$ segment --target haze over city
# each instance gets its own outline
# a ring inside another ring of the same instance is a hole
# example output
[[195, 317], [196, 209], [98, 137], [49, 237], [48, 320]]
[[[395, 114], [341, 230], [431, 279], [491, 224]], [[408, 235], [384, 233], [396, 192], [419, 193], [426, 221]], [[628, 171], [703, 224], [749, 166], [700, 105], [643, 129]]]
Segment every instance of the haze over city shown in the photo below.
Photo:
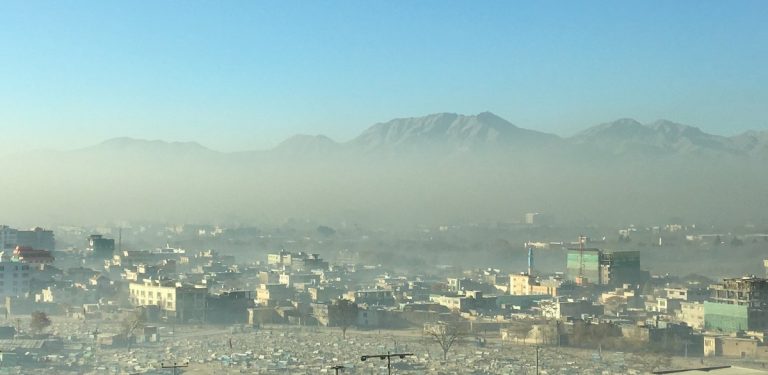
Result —
[[0, 160], [0, 373], [17, 374], [619, 374], [768, 374], [768, 93], [766, 1], [555, 1], [533, 2], [346, 1], [114, 2], [0, 1]]

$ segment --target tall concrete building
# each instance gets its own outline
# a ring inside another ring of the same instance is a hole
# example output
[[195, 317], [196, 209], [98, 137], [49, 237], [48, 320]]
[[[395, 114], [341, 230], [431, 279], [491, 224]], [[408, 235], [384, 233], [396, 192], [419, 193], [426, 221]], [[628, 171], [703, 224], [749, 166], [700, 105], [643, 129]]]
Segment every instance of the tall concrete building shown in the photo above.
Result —
[[586, 279], [586, 283], [601, 284], [600, 261], [602, 253], [599, 249], [589, 248], [591, 249], [568, 249], [566, 257], [566, 273], [569, 280], [576, 281], [580, 277]]
[[29, 247], [40, 250], [55, 251], [55, 240], [53, 231], [44, 229], [39, 227], [35, 227], [30, 230], [19, 230], [16, 235], [17, 241], [16, 246]]
[[115, 240], [113, 239], [105, 238], [101, 235], [92, 235], [88, 237], [88, 250], [92, 253], [94, 257], [101, 259], [112, 259], [115, 251]]
[[580, 277], [586, 279], [586, 283], [605, 285], [635, 284], [644, 282], [649, 276], [648, 272], [642, 271], [640, 263], [640, 253], [636, 251], [625, 251], [613, 252], [590, 248], [591, 249], [571, 249], [567, 250], [566, 269], [568, 279], [575, 281]]
[[0, 261], [0, 298], [2, 298], [0, 303], [5, 303], [5, 297], [16, 297], [23, 296], [29, 292], [30, 284], [33, 274], [38, 270], [30, 265], [17, 262], [5, 261]]
[[753, 277], [724, 279], [722, 283], [710, 286], [710, 299], [704, 303], [704, 324], [706, 329], [728, 332], [745, 331], [763, 331], [768, 330], [768, 279]]
[[17, 238], [18, 230], [5, 225], [0, 225], [0, 251], [7, 250], [11, 250], [15, 248], [17, 244], [18, 240]]
[[618, 252], [603, 252], [600, 267], [602, 284], [614, 285], [633, 284], [644, 283], [649, 277], [649, 273], [641, 271], [640, 255], [640, 251], [622, 251]]

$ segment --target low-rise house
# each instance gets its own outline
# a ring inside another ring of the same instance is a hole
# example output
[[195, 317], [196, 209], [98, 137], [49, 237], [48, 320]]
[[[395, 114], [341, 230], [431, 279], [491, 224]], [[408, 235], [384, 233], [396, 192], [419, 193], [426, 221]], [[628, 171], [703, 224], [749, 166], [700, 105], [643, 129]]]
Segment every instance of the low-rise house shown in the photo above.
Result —
[[248, 309], [254, 307], [254, 302], [253, 293], [249, 291], [232, 291], [213, 295], [209, 295], [206, 302], [207, 308], [206, 318], [208, 323], [217, 324], [245, 324], [248, 320]]
[[491, 311], [497, 309], [496, 298], [495, 296], [485, 297], [481, 291], [467, 291], [462, 294], [450, 295], [431, 295], [430, 300], [446, 307], [452, 311], [465, 313], [473, 310], [478, 311]]
[[370, 289], [368, 290], [363, 290], [351, 291], [346, 294], [345, 298], [357, 304], [363, 304], [371, 306], [394, 306], [396, 303], [392, 290]]
[[704, 337], [704, 356], [709, 357], [724, 357], [757, 360], [768, 360], [768, 346], [757, 338], [740, 334], [734, 335], [717, 335]]
[[267, 306], [277, 306], [289, 303], [295, 293], [293, 289], [284, 284], [261, 284], [257, 290], [257, 301], [260, 305]]
[[314, 286], [306, 289], [309, 294], [311, 302], [317, 303], [321, 303], [330, 302], [339, 298], [344, 294], [344, 290], [330, 286]]
[[700, 331], [704, 328], [704, 304], [700, 302], [692, 302], [684, 301], [680, 303], [680, 309], [675, 316], [677, 320], [685, 323], [689, 326]]
[[539, 303], [541, 310], [542, 317], [554, 319], [579, 318], [587, 316], [599, 316], [604, 314], [604, 307], [598, 304], [594, 304], [588, 300], [577, 300], [569, 299], [565, 300], [558, 299], [544, 300]]

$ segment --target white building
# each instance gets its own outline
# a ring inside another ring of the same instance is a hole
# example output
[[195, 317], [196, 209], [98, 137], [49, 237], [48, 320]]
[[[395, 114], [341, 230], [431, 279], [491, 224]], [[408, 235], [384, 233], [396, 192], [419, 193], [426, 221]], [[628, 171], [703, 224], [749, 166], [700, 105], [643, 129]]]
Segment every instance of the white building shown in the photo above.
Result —
[[156, 306], [161, 310], [165, 312], [167, 317], [174, 317], [180, 321], [196, 320], [201, 321], [205, 321], [206, 299], [208, 292], [207, 287], [194, 285], [182, 285], [181, 283], [169, 282], [163, 282], [155, 280], [146, 280], [142, 283], [134, 282], [129, 283], [129, 294], [131, 303], [135, 306]]

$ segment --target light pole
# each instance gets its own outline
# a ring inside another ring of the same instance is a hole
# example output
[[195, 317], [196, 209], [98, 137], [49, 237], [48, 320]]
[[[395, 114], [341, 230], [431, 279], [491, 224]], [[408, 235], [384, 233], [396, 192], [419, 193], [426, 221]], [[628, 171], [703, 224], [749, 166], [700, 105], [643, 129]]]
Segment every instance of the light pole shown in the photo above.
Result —
[[378, 358], [382, 360], [387, 359], [387, 366], [388, 374], [391, 374], [391, 357], [399, 357], [401, 360], [408, 356], [413, 356], [413, 353], [393, 353], [387, 352], [387, 354], [371, 355], [365, 355], [361, 356], [361, 361], [365, 361], [370, 358]]
[[536, 375], [539, 375], [539, 347], [538, 345], [535, 347], [536, 351]]

